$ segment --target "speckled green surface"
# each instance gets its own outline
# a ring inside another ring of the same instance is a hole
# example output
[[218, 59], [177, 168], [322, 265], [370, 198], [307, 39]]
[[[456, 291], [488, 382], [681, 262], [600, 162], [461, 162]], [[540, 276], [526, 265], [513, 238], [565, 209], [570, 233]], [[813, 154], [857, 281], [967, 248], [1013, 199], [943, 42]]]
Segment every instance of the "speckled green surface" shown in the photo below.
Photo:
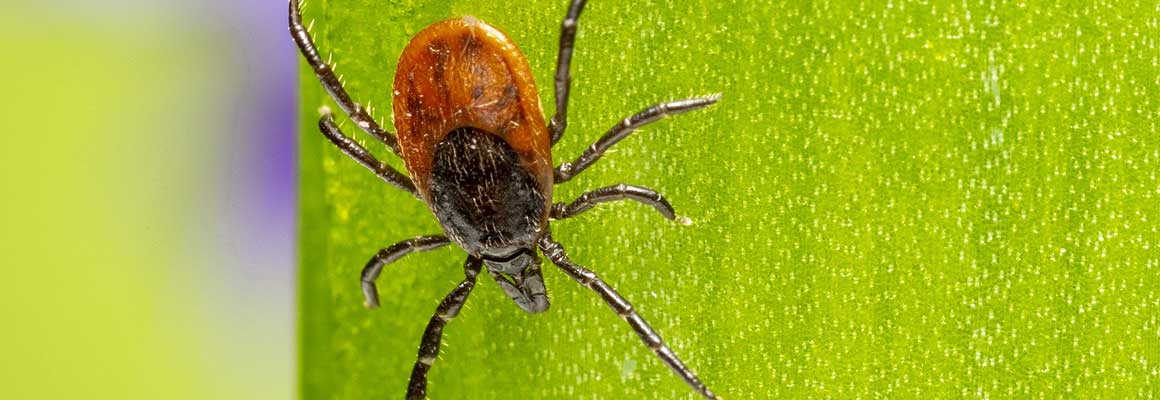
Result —
[[[622, 117], [654, 102], [716, 92], [726, 96], [716, 108], [655, 123], [623, 142], [594, 168], [557, 189], [557, 200], [570, 200], [587, 188], [623, 182], [656, 188], [696, 223], [688, 228], [667, 222], [648, 207], [629, 203], [610, 205], [552, 226], [575, 260], [599, 272], [624, 293], [711, 388], [729, 398], [1155, 398], [1160, 390], [1160, 134], [1159, 8], [1147, 2], [890, 2], [818, 1], [808, 5], [702, 1], [591, 1], [580, 22], [569, 132], [555, 150], [557, 161], [574, 156]], [[378, 180], [324, 141], [316, 131], [316, 108], [329, 102], [305, 68], [302, 76], [301, 393], [304, 400], [402, 398], [422, 329], [439, 299], [461, 278], [462, 251], [454, 248], [410, 256], [388, 268], [380, 280], [383, 308], [364, 310], [358, 284], [359, 269], [378, 249], [412, 236], [440, 232], [425, 206]], [[599, 299], [552, 268], [544, 272], [554, 306], [544, 315], [526, 316], [489, 279], [482, 279], [461, 317], [447, 326], [444, 349], [431, 374], [432, 399], [578, 398], [692, 398], [692, 392], [657, 360]], [[549, 114], [557, 32], [564, 1], [403, 1], [321, 0], [305, 9], [322, 49], [333, 52], [355, 98], [373, 103], [387, 121], [395, 60], [409, 36], [435, 20], [469, 13], [494, 24], [518, 42], [529, 59]], [[382, 144], [368, 143], [383, 159], [390, 159]]]

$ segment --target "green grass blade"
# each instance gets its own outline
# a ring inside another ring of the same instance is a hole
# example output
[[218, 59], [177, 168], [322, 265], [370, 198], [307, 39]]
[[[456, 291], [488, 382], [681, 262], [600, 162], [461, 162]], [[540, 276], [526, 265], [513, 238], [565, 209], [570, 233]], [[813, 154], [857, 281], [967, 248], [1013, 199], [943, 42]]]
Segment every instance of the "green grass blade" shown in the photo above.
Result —
[[[726, 398], [823, 397], [1022, 397], [1131, 398], [1155, 395], [1160, 367], [1160, 232], [1160, 153], [1156, 6], [1123, 3], [1029, 4], [822, 1], [803, 3], [687, 1], [591, 2], [583, 14], [576, 50], [570, 128], [554, 151], [558, 161], [575, 156], [619, 119], [655, 102], [719, 92], [725, 97], [715, 108], [662, 120], [621, 143], [597, 165], [558, 189], [557, 201], [570, 200], [586, 189], [621, 182], [656, 188], [695, 224], [681, 227], [638, 204], [612, 204], [552, 227], [576, 261], [599, 272], [628, 298], [704, 380]], [[406, 238], [440, 231], [426, 207], [382, 182], [331, 147], [316, 131], [317, 107], [330, 103], [308, 71], [302, 70], [301, 390], [304, 399], [401, 398], [424, 325], [437, 303], [461, 276], [463, 251], [453, 248], [408, 257], [388, 267], [380, 281], [382, 309], [364, 310], [358, 284], [358, 270], [377, 249]], [[693, 398], [692, 392], [659, 362], [597, 297], [550, 268], [544, 274], [554, 306], [544, 315], [527, 316], [484, 278], [461, 316], [447, 326], [444, 352], [431, 373], [432, 398]], [[411, 35], [433, 21], [471, 13], [507, 32], [528, 56], [549, 116], [558, 26], [566, 6], [563, 1], [355, 1], [317, 1], [306, 10], [322, 50], [333, 52], [349, 91], [388, 121], [395, 59]], [[392, 158], [381, 144], [367, 143], [383, 160]]]

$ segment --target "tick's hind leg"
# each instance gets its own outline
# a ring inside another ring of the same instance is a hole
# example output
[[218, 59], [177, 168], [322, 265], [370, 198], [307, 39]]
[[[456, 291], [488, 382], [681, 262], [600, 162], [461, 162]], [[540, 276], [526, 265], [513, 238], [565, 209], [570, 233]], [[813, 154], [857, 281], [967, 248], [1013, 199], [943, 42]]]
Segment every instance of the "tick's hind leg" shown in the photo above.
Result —
[[596, 274], [591, 271], [572, 262], [567, 256], [563, 247], [552, 239], [549, 232], [540, 239], [539, 246], [545, 256], [577, 282], [594, 291], [622, 318], [627, 322], [649, 348], [667, 365], [688, 384], [707, 399], [717, 399], [713, 393], [677, 356], [662, 340], [662, 339], [634, 309], [632, 305]]
[[401, 154], [395, 136], [381, 128], [373, 119], [363, 106], [353, 101], [342, 85], [341, 80], [335, 74], [333, 68], [328, 62], [323, 60], [311, 37], [307, 27], [303, 25], [300, 0], [289, 0], [289, 27], [291, 35], [307, 62], [332, 98], [352, 120], [362, 129], [387, 145], [397, 155]]
[[662, 195], [651, 189], [622, 183], [616, 185], [604, 187], [583, 193], [580, 197], [571, 203], [555, 203], [550, 214], [551, 218], [559, 220], [569, 218], [580, 214], [590, 209], [597, 204], [607, 202], [623, 200], [632, 200], [652, 206], [666, 218], [687, 225], [692, 222], [686, 217], [678, 217], [670, 204]]
[[587, 0], [573, 0], [570, 4], [566, 15], [561, 25], [561, 29], [555, 83], [556, 110], [549, 124], [551, 144], [555, 144], [562, 136], [567, 126], [567, 109], [571, 79], [570, 66], [580, 14]]
[[638, 128], [661, 119], [667, 116], [686, 112], [706, 107], [715, 103], [722, 97], [718, 94], [705, 97], [694, 98], [658, 104], [650, 107], [624, 119], [618, 124], [612, 128], [586, 150], [575, 160], [571, 162], [565, 162], [556, 168], [554, 174], [554, 182], [558, 184], [569, 180], [600, 159], [609, 148], [629, 135]]
[[427, 373], [439, 353], [442, 331], [447, 322], [455, 318], [466, 301], [474, 286], [482, 264], [481, 259], [469, 256], [465, 264], [465, 279], [451, 292], [440, 303], [426, 328], [419, 348], [417, 360], [413, 369], [408, 386], [407, 399], [412, 400], [421, 400], [426, 399]]
[[403, 241], [381, 250], [368, 261], [361, 274], [361, 284], [364, 295], [365, 305], [369, 308], [375, 308], [379, 306], [379, 299], [375, 282], [381, 273], [383, 267], [413, 252], [428, 251], [442, 247], [450, 243], [449, 239], [444, 236], [422, 236]]
[[373, 172], [386, 182], [415, 196], [419, 197], [415, 187], [410, 179], [389, 165], [379, 161], [365, 148], [345, 135], [335, 124], [332, 114], [325, 110], [319, 122], [319, 128], [326, 137], [346, 154]]

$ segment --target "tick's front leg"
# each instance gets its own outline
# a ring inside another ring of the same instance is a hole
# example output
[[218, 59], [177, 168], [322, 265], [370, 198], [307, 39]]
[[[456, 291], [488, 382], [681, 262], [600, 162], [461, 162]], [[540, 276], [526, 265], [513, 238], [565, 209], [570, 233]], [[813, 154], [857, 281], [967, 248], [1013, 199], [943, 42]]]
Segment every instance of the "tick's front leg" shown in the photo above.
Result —
[[427, 373], [438, 355], [441, 342], [442, 331], [447, 322], [455, 318], [465, 303], [475, 284], [477, 275], [480, 271], [482, 263], [481, 259], [469, 256], [465, 264], [465, 279], [450, 293], [440, 303], [426, 328], [419, 348], [417, 360], [412, 371], [408, 387], [407, 400], [422, 400], [426, 399]]
[[614, 289], [593, 272], [572, 262], [561, 245], [553, 240], [550, 233], [544, 235], [539, 242], [539, 246], [544, 255], [574, 280], [597, 293], [618, 315], [628, 323], [646, 345], [652, 351], [668, 366], [689, 385], [707, 399], [718, 399], [715, 395], [683, 362], [663, 341], [659, 335], [635, 310], [631, 304]]

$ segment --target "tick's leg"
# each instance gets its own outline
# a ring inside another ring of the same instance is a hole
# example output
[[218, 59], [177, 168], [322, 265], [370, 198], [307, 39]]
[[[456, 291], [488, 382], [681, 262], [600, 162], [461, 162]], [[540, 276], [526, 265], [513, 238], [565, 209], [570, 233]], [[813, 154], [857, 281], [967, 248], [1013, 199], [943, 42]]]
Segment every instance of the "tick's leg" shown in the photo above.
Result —
[[481, 259], [469, 256], [465, 264], [465, 279], [450, 293], [442, 300], [428, 324], [425, 331], [419, 348], [417, 361], [414, 366], [408, 386], [407, 399], [414, 400], [421, 400], [426, 399], [427, 372], [438, 355], [443, 328], [447, 322], [456, 317], [474, 286], [482, 264]]
[[361, 274], [361, 284], [364, 295], [365, 305], [369, 308], [375, 308], [379, 306], [379, 298], [375, 282], [379, 276], [384, 266], [398, 260], [404, 256], [413, 252], [427, 251], [442, 247], [450, 243], [449, 239], [444, 236], [422, 236], [403, 241], [381, 250], [368, 261]]
[[559, 220], [569, 218], [585, 212], [597, 204], [601, 203], [629, 199], [652, 206], [666, 218], [686, 225], [692, 222], [686, 218], [676, 216], [672, 206], [662, 195], [651, 189], [622, 183], [616, 185], [604, 187], [584, 193], [570, 204], [560, 203], [554, 204], [550, 214], [551, 218]]
[[539, 242], [539, 246], [544, 255], [572, 278], [581, 284], [599, 294], [604, 301], [622, 318], [627, 322], [649, 348], [667, 365], [688, 384], [707, 399], [716, 399], [716, 397], [696, 375], [690, 370], [684, 364], [671, 349], [664, 344], [661, 338], [635, 310], [631, 304], [593, 272], [573, 263], [567, 256], [562, 246], [553, 240], [550, 233], [544, 235]]
[[574, 162], [566, 162], [555, 168], [555, 183], [565, 182], [578, 174], [602, 157], [606, 150], [629, 135], [636, 129], [667, 116], [686, 112], [706, 107], [715, 103], [722, 97], [718, 94], [711, 96], [687, 99], [654, 105], [636, 114], [626, 118], [607, 132], [598, 140], [587, 149]]
[[538, 261], [530, 265], [519, 275], [510, 280], [499, 273], [490, 269], [487, 270], [508, 296], [522, 309], [532, 315], [546, 311], [550, 304], [544, 284]]
[[414, 185], [410, 179], [389, 165], [379, 161], [367, 150], [362, 146], [342, 133], [335, 124], [332, 115], [325, 111], [319, 122], [319, 128], [324, 135], [343, 152], [390, 184], [409, 193], [418, 198], [419, 196]]
[[376, 123], [363, 106], [353, 101], [344, 88], [340, 80], [335, 74], [333, 68], [327, 61], [323, 60], [311, 37], [307, 27], [303, 25], [300, 0], [289, 0], [289, 27], [291, 35], [303, 55], [324, 87], [333, 99], [351, 119], [357, 125], [362, 129], [387, 145], [397, 155], [401, 154], [395, 136], [384, 130]]
[[551, 143], [555, 144], [562, 136], [567, 126], [567, 109], [571, 78], [570, 67], [579, 16], [587, 0], [573, 0], [569, 6], [566, 16], [561, 25], [561, 30], [555, 81], [556, 110], [549, 124]]

